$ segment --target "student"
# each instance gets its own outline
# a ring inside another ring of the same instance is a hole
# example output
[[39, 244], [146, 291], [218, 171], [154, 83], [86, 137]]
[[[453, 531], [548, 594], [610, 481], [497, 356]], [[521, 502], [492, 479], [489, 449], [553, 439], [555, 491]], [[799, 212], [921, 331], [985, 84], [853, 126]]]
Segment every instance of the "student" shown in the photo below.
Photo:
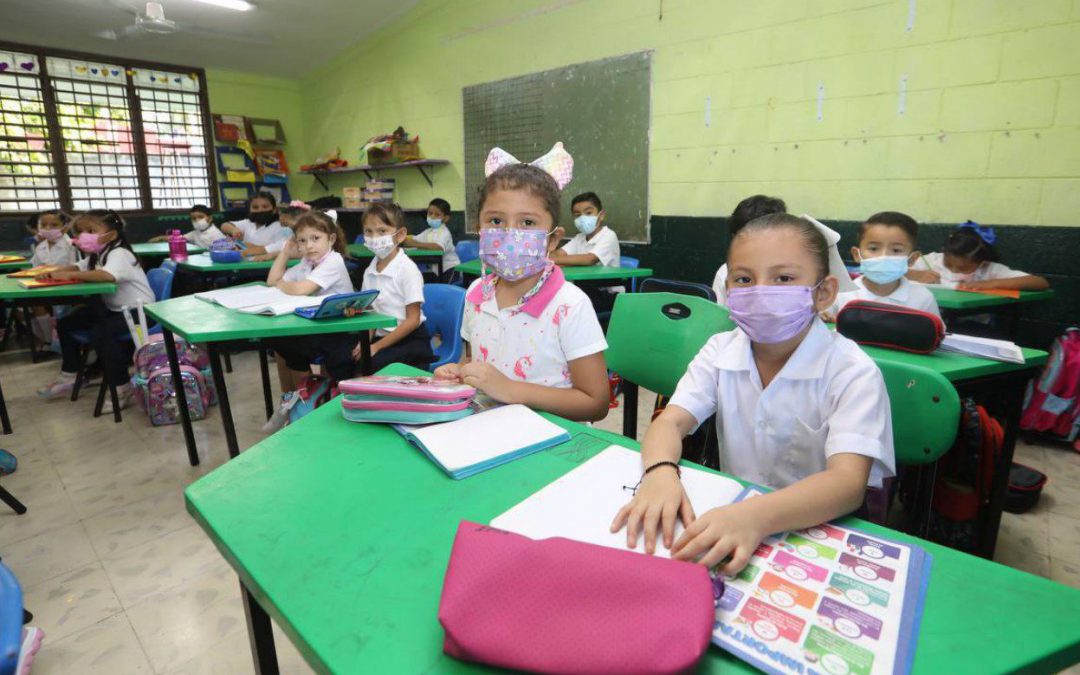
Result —
[[839, 293], [832, 312], [832, 318], [846, 304], [854, 300], [866, 300], [908, 307], [940, 316], [938, 305], [933, 295], [924, 286], [910, 282], [905, 276], [911, 263], [920, 255], [915, 249], [917, 241], [918, 223], [908, 215], [897, 212], [881, 212], [873, 215], [858, 228], [859, 245], [851, 249], [852, 258], [859, 263], [861, 276], [853, 281], [857, 290]]
[[[33, 267], [46, 265], [71, 266], [77, 263], [78, 253], [66, 232], [71, 218], [62, 211], [54, 209], [30, 217], [28, 227], [32, 228], [36, 242], [30, 262]], [[51, 345], [53, 332], [52, 309], [49, 305], [37, 305], [30, 308], [33, 319], [31, 323], [32, 334], [39, 344], [46, 348]]]
[[[244, 250], [244, 257], [254, 261], [261, 261], [274, 260], [279, 252], [283, 249], [288, 241], [295, 236], [298, 220], [302, 215], [311, 211], [311, 206], [299, 200], [295, 200], [286, 205], [282, 205], [278, 210], [279, 223], [290, 230], [290, 236], [286, 238], [279, 238], [263, 246], [259, 245], [248, 245]], [[336, 223], [336, 214], [330, 219]], [[295, 257], [300, 257], [298, 251]], [[346, 245], [343, 239], [342, 246]]]
[[[608, 347], [590, 300], [578, 287], [565, 282], [561, 268], [548, 259], [564, 231], [557, 226], [560, 207], [560, 184], [542, 168], [515, 162], [500, 165], [500, 158], [513, 159], [497, 148], [488, 157], [486, 179], [479, 198], [480, 257], [493, 273], [473, 282], [468, 289], [461, 333], [468, 345], [462, 363], [440, 366], [435, 375], [472, 385], [499, 402], [522, 404], [576, 421], [604, 419], [608, 410], [609, 391], [603, 351]], [[560, 144], [535, 164], [562, 162], [564, 166], [572, 161]], [[564, 186], [570, 177], [568, 167], [561, 172]]]
[[[733, 238], [728, 255], [727, 298], [736, 329], [713, 336], [692, 361], [665, 410], [650, 426], [642, 445], [643, 478], [632, 500], [616, 514], [611, 531], [627, 526], [627, 545], [632, 548], [644, 530], [646, 552], [653, 552], [659, 531], [665, 545], [671, 547], [677, 517], [687, 528], [671, 548], [676, 559], [699, 561], [710, 568], [731, 556], [721, 571], [732, 575], [744, 567], [760, 541], [769, 534], [812, 526], [854, 511], [862, 504], [867, 485], [876, 485], [895, 471], [889, 402], [882, 376], [874, 362], [852, 341], [829, 330], [816, 314], [833, 303], [838, 281], [829, 274], [829, 245], [823, 234], [806, 219], [777, 213], [752, 220]], [[715, 413], [720, 446], [720, 469], [746, 480], [774, 488], [774, 492], [696, 515], [680, 482], [677, 464], [680, 458], [681, 439]]]
[[956, 289], [973, 291], [989, 289], [1028, 290], [1044, 290], [1050, 287], [1048, 281], [1043, 277], [1012, 269], [999, 262], [999, 255], [994, 245], [997, 238], [993, 228], [969, 221], [958, 226], [950, 234], [941, 253], [931, 253], [920, 257], [912, 266], [907, 278], [923, 283], [936, 284], [956, 284]]
[[[208, 250], [213, 242], [227, 237], [225, 233], [214, 224], [211, 210], [205, 205], [199, 204], [191, 207], [189, 211], [192, 225], [192, 230], [184, 234], [185, 239], [193, 245]], [[148, 240], [152, 242], [166, 242], [170, 239], [169, 235], [161, 235]]]
[[426, 216], [428, 228], [415, 237], [411, 236], [406, 237], [403, 246], [427, 250], [443, 250], [443, 258], [442, 262], [443, 274], [438, 281], [448, 284], [453, 274], [453, 268], [460, 264], [460, 260], [457, 255], [452, 236], [447, 226], [451, 215], [451, 206], [445, 199], [435, 198], [429, 204]]
[[[86, 282], [117, 283], [117, 290], [113, 293], [88, 297], [83, 304], [59, 319], [57, 325], [62, 357], [61, 370], [56, 380], [37, 391], [44, 398], [58, 398], [69, 394], [74, 385], [80, 358], [80, 344], [72, 337], [75, 330], [89, 330], [94, 348], [102, 365], [106, 381], [116, 387], [121, 409], [127, 406], [133, 393], [128, 380], [128, 356], [116, 338], [128, 329], [123, 312], [124, 308], [134, 309], [140, 303], [152, 303], [155, 299], [144, 272], [124, 235], [124, 221], [114, 210], [93, 210], [74, 218], [73, 225], [78, 234], [75, 243], [85, 256], [76, 266], [69, 266], [46, 277], [59, 280], [74, 279]], [[112, 412], [111, 399], [106, 399], [107, 412]]]
[[[296, 220], [295, 237], [285, 241], [268, 274], [267, 285], [276, 287], [290, 295], [324, 296], [354, 291], [344, 260], [346, 250], [344, 233], [335, 221], [321, 211], [310, 211]], [[276, 339], [270, 341], [278, 358], [278, 369], [282, 392], [298, 390], [300, 380], [309, 372], [309, 365], [317, 358], [321, 356], [324, 370], [335, 381], [351, 378], [355, 372], [351, 352], [354, 339], [347, 334], [327, 334]], [[302, 261], [291, 268], [287, 268], [288, 260], [302, 256]]]
[[222, 225], [221, 230], [229, 236], [241, 241], [248, 246], [265, 246], [275, 241], [292, 237], [292, 231], [278, 221], [276, 200], [273, 194], [265, 191], [256, 194], [248, 202], [248, 218], [235, 222], [227, 222]]
[[[783, 199], [758, 194], [746, 198], [739, 202], [729, 217], [728, 222], [729, 231], [732, 238], [750, 221], [762, 216], [786, 212], [787, 207]], [[720, 304], [725, 304], [725, 291], [728, 265], [724, 263], [718, 270], [714, 278], [712, 287]]]
[[[436, 360], [430, 346], [430, 336], [422, 309], [424, 299], [422, 274], [416, 264], [399, 249], [407, 234], [403, 211], [396, 203], [377, 203], [369, 206], [362, 219], [365, 246], [374, 253], [375, 257], [364, 271], [362, 290], [378, 290], [379, 294], [372, 305], [373, 311], [395, 317], [397, 326], [391, 330], [379, 329], [374, 333], [376, 338], [371, 346], [372, 368], [375, 372], [392, 363], [398, 362], [426, 369]], [[361, 347], [357, 343], [352, 353], [354, 360], [360, 360]]]
[[[619, 240], [615, 232], [604, 224], [605, 215], [600, 197], [595, 192], [585, 192], [574, 197], [571, 203], [571, 209], [578, 234], [552, 254], [552, 260], [562, 266], [588, 266], [597, 265], [617, 268], [621, 266], [621, 253]], [[625, 291], [622, 285], [600, 288], [588, 287], [584, 289], [597, 311], [604, 312], [611, 310], [617, 293]]]

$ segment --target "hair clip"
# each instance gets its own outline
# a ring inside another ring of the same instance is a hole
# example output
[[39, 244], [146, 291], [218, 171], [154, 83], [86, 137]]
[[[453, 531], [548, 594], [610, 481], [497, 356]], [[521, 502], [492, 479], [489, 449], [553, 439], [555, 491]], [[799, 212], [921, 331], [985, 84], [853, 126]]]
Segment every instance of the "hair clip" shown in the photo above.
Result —
[[964, 223], [958, 225], [955, 229], [972, 229], [987, 245], [993, 245], [996, 241], [996, 233], [992, 226], [982, 226], [974, 221], [969, 220]]

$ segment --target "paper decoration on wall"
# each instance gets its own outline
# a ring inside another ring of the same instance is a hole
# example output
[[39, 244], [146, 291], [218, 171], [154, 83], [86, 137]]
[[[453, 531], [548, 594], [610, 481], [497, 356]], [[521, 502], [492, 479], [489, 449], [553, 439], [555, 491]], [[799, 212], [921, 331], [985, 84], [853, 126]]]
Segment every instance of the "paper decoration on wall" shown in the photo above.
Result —
[[9, 71], [19, 74], [37, 74], [39, 71], [37, 57], [29, 54], [4, 51], [0, 51], [0, 72], [5, 72]]
[[124, 82], [126, 78], [126, 70], [120, 65], [85, 61], [56, 57], [45, 57], [50, 76], [80, 80], [105, 80], [119, 84]]
[[899, 86], [899, 92], [898, 109], [897, 114], [901, 116], [905, 115], [906, 111], [906, 98], [907, 90], [908, 76], [906, 73], [901, 76]]
[[817, 112], [816, 117], [817, 121], [822, 121], [823, 117], [823, 103], [825, 95], [825, 86], [823, 82], [819, 82], [817, 88]]
[[912, 32], [916, 15], [916, 0], [909, 0], [908, 7], [908, 12], [906, 28], [906, 32]]
[[198, 76], [194, 73], [180, 73], [139, 68], [129, 71], [136, 86], [152, 87], [158, 89], [180, 90], [193, 92], [198, 91]]

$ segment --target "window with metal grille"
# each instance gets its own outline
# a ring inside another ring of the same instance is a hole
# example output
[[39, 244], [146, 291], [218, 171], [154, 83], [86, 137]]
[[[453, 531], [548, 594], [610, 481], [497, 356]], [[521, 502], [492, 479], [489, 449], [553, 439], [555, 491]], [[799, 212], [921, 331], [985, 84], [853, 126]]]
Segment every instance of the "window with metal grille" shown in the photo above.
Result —
[[75, 211], [104, 208], [126, 211], [184, 210], [197, 203], [215, 206], [203, 72], [112, 61], [28, 48], [7, 50], [0, 44], [0, 212], [34, 212], [55, 207]]

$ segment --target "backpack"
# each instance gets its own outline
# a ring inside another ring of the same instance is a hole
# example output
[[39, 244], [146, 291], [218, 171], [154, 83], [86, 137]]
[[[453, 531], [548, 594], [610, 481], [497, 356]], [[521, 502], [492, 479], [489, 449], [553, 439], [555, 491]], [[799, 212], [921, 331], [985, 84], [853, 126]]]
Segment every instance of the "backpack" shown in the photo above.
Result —
[[1029, 384], [1019, 426], [1023, 429], [1050, 433], [1069, 442], [1074, 442], [1080, 434], [1080, 328], [1070, 328], [1052, 344], [1047, 364], [1041, 376]]
[[300, 382], [298, 391], [293, 393], [296, 397], [289, 410], [289, 424], [293, 423], [300, 419], [338, 394], [337, 386], [332, 384], [329, 379], [317, 376], [306, 376]]
[[[176, 400], [176, 390], [166, 352], [163, 336], [159, 334], [150, 336], [147, 343], [138, 348], [134, 357], [135, 371], [132, 382], [137, 402], [149, 416], [152, 424], [156, 426], [179, 423], [179, 412]], [[208, 408], [216, 402], [216, 391], [213, 387], [208, 354], [201, 348], [177, 337], [176, 342], [177, 354], [190, 420], [199, 420], [205, 418]]]

